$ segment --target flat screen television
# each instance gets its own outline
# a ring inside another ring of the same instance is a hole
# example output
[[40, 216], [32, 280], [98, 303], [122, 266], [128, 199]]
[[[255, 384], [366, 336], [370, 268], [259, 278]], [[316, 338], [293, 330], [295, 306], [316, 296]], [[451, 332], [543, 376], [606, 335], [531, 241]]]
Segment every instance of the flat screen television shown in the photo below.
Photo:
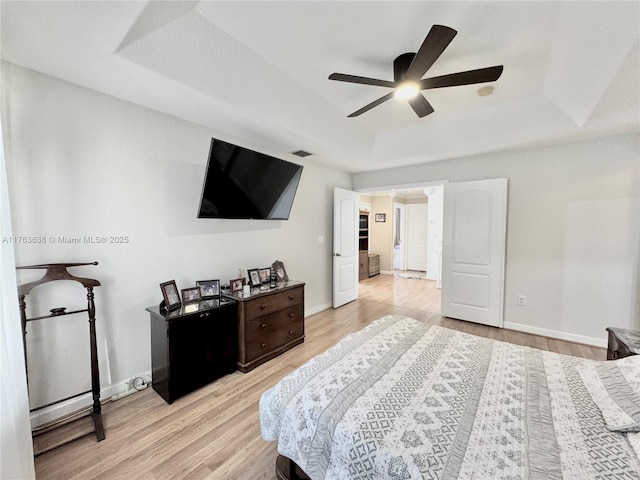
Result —
[[212, 138], [205, 177], [202, 192], [198, 218], [257, 219], [288, 220], [302, 172], [303, 166]]

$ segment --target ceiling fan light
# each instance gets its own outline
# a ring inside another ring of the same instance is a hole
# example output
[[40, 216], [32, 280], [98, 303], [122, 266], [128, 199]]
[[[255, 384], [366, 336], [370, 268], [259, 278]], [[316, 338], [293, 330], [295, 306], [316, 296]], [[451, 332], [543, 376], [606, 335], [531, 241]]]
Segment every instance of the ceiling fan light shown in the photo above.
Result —
[[413, 98], [418, 94], [419, 90], [419, 85], [414, 82], [405, 82], [398, 86], [395, 92], [394, 96], [398, 98], [405, 99], [409, 99]]

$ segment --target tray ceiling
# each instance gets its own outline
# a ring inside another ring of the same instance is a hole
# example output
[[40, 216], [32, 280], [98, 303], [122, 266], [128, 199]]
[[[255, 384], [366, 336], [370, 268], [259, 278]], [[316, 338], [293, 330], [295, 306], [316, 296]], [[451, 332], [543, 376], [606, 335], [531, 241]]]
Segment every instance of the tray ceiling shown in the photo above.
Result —
[[[640, 131], [640, 73], [639, 56], [640, 2], [489, 2], [365, 2], [302, 1], [222, 2], [65, 2], [1, 2], [2, 59], [50, 75], [215, 129], [227, 140], [285, 158], [296, 159], [290, 152], [301, 149], [314, 153], [312, 161], [351, 172], [366, 171], [524, 147]], [[426, 75], [433, 76], [495, 65], [505, 65], [492, 96], [478, 96], [479, 84], [425, 91], [436, 112], [420, 120], [405, 102], [392, 100], [354, 119], [347, 115], [388, 92], [387, 88], [328, 81], [328, 75], [335, 72], [393, 80], [392, 60], [401, 53], [416, 52], [433, 23], [455, 28], [459, 33]]]

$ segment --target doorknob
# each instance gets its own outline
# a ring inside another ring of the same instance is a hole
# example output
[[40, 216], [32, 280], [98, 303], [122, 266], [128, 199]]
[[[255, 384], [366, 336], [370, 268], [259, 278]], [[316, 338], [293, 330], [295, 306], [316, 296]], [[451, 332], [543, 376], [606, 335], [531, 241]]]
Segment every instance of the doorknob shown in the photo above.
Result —
[[339, 253], [334, 253], [334, 256], [339, 257], [342, 255]]

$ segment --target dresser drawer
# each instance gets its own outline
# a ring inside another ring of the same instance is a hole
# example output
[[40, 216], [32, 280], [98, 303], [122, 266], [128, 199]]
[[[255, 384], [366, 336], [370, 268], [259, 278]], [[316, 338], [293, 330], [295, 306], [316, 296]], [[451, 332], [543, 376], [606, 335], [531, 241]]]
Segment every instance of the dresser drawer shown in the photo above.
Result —
[[289, 330], [292, 324], [303, 320], [303, 307], [301, 303], [287, 308], [281, 311], [266, 315], [253, 319], [247, 321], [245, 327], [245, 339], [249, 342], [265, 338], [274, 332], [280, 330]]
[[246, 348], [246, 361], [250, 362], [264, 355], [267, 355], [280, 347], [301, 337], [304, 335], [304, 321], [301, 319], [291, 323], [285, 328], [281, 328], [259, 337], [252, 340], [247, 339]]
[[248, 301], [245, 307], [245, 319], [249, 320], [281, 310], [292, 305], [303, 304], [304, 296], [304, 289], [301, 287], [266, 296], [261, 297]]

